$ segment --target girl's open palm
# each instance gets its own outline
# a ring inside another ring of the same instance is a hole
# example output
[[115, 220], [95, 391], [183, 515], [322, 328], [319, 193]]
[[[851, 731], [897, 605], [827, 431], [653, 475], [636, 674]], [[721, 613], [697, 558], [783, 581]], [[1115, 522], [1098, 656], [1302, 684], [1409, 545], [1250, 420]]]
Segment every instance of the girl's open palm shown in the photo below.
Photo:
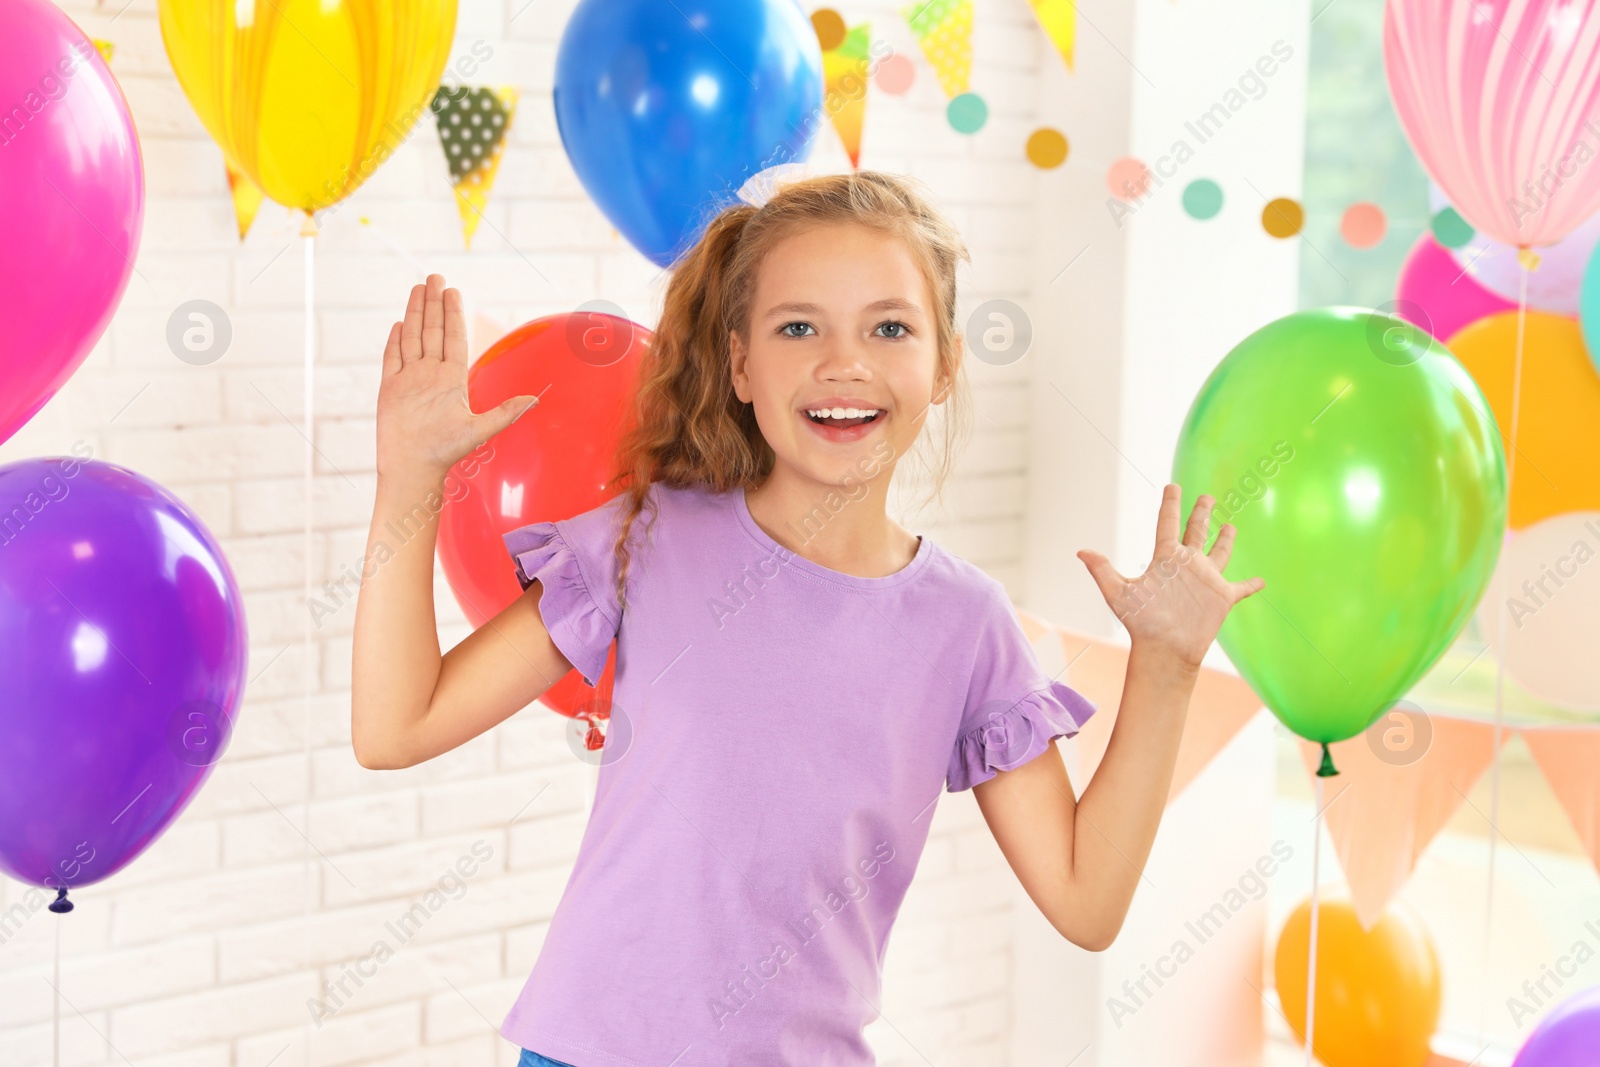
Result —
[[1204, 550], [1214, 498], [1200, 495], [1180, 538], [1181, 488], [1175, 484], [1166, 485], [1158, 518], [1154, 557], [1143, 575], [1131, 580], [1119, 573], [1105, 556], [1088, 550], [1078, 552], [1104, 597], [1135, 643], [1160, 647], [1198, 668], [1233, 605], [1265, 587], [1261, 577], [1232, 582], [1223, 577], [1237, 531], [1231, 523], [1223, 525], [1209, 554]]
[[412, 287], [403, 321], [392, 324], [385, 349], [377, 409], [377, 462], [379, 475], [423, 475], [442, 478], [457, 461], [510, 424], [537, 401], [537, 396], [516, 396], [481, 414], [472, 412], [467, 391], [468, 367], [467, 340], [462, 298], [458, 290], [445, 288], [443, 276], [432, 273], [425, 284]]

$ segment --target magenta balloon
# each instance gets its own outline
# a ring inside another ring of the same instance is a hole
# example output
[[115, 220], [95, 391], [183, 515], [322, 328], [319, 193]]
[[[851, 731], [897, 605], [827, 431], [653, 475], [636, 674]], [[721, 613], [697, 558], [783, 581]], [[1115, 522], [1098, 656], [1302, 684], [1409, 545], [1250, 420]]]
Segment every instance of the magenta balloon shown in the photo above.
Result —
[[104, 333], [132, 272], [143, 220], [144, 186], [141, 158], [134, 125], [122, 92], [90, 39], [49, 0], [7, 0], [0, 4], [0, 322], [5, 323], [0, 348], [0, 442], [7, 440], [59, 390]]
[[1600, 1011], [1600, 985], [1577, 992], [1559, 1004], [1540, 1022], [1514, 1059], [1512, 1067], [1593, 1067], [1600, 1062]]
[[1567, 236], [1600, 207], [1600, 0], [1387, 0], [1384, 24], [1384, 56], [1389, 88], [1401, 125], [1423, 165], [1467, 222], [1505, 244], [1523, 247], [1547, 245]]
[[115, 873], [148, 847], [191, 801], [227, 745], [246, 683], [247, 631], [239, 589], [218, 544], [192, 512], [166, 489], [119, 465], [49, 456], [0, 466], [0, 674], [8, 685], [0, 706], [0, 870], [24, 882], [53, 888], [89, 885]]
[[1481, 286], [1430, 233], [1425, 232], [1414, 245], [1401, 269], [1397, 283], [1394, 313], [1427, 331], [1439, 341], [1447, 343], [1450, 337], [1464, 326], [1501, 311], [1514, 310], [1516, 306]]

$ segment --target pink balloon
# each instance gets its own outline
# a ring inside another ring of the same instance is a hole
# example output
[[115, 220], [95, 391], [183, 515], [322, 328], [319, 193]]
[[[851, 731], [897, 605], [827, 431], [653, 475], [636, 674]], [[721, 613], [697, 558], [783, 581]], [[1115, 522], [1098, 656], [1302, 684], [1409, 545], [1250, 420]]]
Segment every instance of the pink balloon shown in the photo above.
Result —
[[[1518, 250], [1482, 234], [1476, 234], [1463, 245], [1450, 249], [1451, 256], [1485, 289], [1515, 304], [1524, 286], [1528, 307], [1570, 317], [1578, 315], [1583, 280], [1595, 248], [1600, 242], [1600, 214], [1584, 221], [1570, 234], [1556, 242], [1537, 249], [1537, 268], [1529, 272], [1521, 263]], [[1432, 184], [1429, 195], [1430, 214], [1448, 205], [1442, 191]]]
[[1547, 245], [1568, 235], [1600, 207], [1600, 0], [1387, 0], [1384, 27], [1384, 55], [1390, 92], [1402, 127], [1423, 165], [1469, 224], [1503, 243], [1520, 247]]
[[1424, 233], [1414, 245], [1401, 269], [1397, 282], [1395, 314], [1415, 324], [1446, 344], [1451, 336], [1466, 325], [1498, 312], [1515, 309], [1515, 305], [1484, 288], [1428, 233]]
[[132, 272], [143, 218], [144, 184], [137, 134], [123, 94], [91, 40], [49, 0], [6, 0], [0, 7], [0, 324], [0, 443], [9, 438], [56, 393], [104, 333]]

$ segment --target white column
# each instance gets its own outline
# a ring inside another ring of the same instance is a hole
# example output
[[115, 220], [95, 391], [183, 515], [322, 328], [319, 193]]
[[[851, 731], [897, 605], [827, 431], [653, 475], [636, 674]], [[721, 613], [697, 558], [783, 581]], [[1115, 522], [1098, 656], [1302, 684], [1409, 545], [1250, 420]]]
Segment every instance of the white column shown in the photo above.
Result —
[[[1040, 233], [1033, 283], [1034, 350], [1023, 606], [1062, 625], [1110, 635], [1117, 627], [1074, 552], [1086, 546], [1104, 551], [1125, 574], [1138, 574], [1149, 560], [1161, 487], [1170, 477], [1174, 444], [1189, 405], [1212, 368], [1247, 334], [1296, 308], [1300, 238], [1275, 239], [1264, 232], [1260, 213], [1270, 199], [1301, 197], [1310, 0], [1080, 0], [1078, 68], [1041, 78], [1040, 120], [1063, 129], [1073, 147], [1067, 165], [1040, 178], [1037, 205]], [[1160, 988], [1118, 1026], [1107, 1003], [1159, 962], [1195, 922], [1272, 851], [1268, 810], [1274, 786], [1273, 720], [1263, 711], [1167, 812], [1119, 941], [1104, 953], [1087, 953], [1061, 940], [1018, 890], [1012, 1063], [1112, 1067], [1165, 1063], [1252, 1064], [1259, 1044], [1263, 947], [1269, 935], [1265, 901], [1248, 900], [1205, 945], [1188, 932], [1195, 954]], [[1114, 159], [1135, 154], [1155, 172], [1150, 192], [1135, 204], [1110, 209], [1105, 174]], [[1221, 212], [1205, 222], [1184, 211], [1183, 189], [1202, 177], [1216, 182], [1224, 194]]]

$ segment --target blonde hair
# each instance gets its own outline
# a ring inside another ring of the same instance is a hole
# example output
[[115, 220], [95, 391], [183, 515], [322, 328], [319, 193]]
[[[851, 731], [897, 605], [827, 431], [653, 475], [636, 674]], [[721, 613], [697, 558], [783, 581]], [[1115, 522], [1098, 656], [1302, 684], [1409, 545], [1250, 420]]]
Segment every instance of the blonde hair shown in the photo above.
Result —
[[739, 400], [733, 389], [728, 335], [735, 333], [748, 346], [750, 310], [760, 264], [776, 242], [810, 226], [844, 222], [857, 223], [901, 239], [928, 280], [936, 326], [937, 374], [950, 380], [940, 452], [927, 466], [937, 499], [967, 427], [970, 398], [957, 348], [956, 301], [958, 261], [971, 259], [955, 227], [932, 207], [915, 180], [870, 170], [802, 179], [781, 186], [760, 208], [744, 202], [721, 210], [710, 222], [697, 244], [675, 264], [665, 295], [662, 314], [640, 372], [631, 426], [618, 445], [616, 484], [626, 493], [616, 546], [618, 603], [625, 603], [629, 531], [644, 509], [651, 484], [659, 482], [674, 488], [701, 487], [715, 492], [758, 487], [771, 471], [775, 456], [759, 430], [752, 406]]

